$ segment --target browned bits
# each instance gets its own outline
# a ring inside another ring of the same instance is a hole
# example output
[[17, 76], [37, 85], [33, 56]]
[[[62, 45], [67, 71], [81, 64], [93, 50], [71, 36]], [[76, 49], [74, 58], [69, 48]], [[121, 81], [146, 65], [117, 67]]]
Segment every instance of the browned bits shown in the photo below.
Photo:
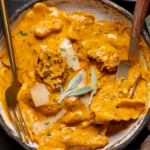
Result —
[[103, 51], [99, 49], [97, 50], [92, 50], [88, 51], [88, 54], [89, 58], [93, 59], [94, 60], [99, 64], [101, 72], [102, 71], [107, 71], [111, 73], [112, 72], [116, 71], [117, 68], [119, 63], [119, 59], [118, 54], [112, 51]]
[[45, 83], [50, 86], [53, 90], [55, 90], [59, 89], [59, 84], [64, 83], [67, 77], [67, 74], [65, 73], [67, 68], [67, 65], [65, 61], [62, 57], [59, 52], [52, 50], [48, 49], [46, 50], [42, 50], [40, 54], [39, 55], [37, 64], [36, 68], [36, 72], [38, 80], [39, 80]]

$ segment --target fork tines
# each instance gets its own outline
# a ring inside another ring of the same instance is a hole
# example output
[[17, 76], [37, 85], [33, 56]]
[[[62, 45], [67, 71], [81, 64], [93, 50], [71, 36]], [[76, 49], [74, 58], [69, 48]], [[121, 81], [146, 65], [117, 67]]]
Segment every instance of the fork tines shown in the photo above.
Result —
[[18, 103], [17, 103], [13, 105], [11, 105], [11, 109], [9, 109], [9, 113], [13, 123], [16, 131], [18, 135], [21, 139], [23, 142], [28, 143], [29, 143], [29, 141], [33, 142], [33, 138], [29, 131], [29, 130], [24, 119], [22, 112]]

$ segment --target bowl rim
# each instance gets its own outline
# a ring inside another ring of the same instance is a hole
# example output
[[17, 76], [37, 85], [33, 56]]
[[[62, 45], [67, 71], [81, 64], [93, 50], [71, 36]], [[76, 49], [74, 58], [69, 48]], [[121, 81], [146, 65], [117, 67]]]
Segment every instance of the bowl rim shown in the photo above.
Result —
[[[149, 109], [146, 115], [145, 115], [143, 120], [140, 126], [139, 127], [133, 135], [125, 141], [114, 148], [111, 149], [115, 150], [119, 150], [123, 149], [137, 137], [141, 132], [146, 125], [150, 117], [150, 107]], [[11, 129], [7, 126], [0, 113], [0, 125], [7, 134], [7, 135], [13, 139], [18, 143], [24, 148], [30, 150], [35, 150], [35, 148], [33, 148], [22, 142], [21, 139], [13, 134]], [[132, 21], [133, 15], [128, 11], [122, 7], [115, 3], [109, 0], [95, 0], [101, 2], [118, 11], [126, 17], [131, 21]], [[21, 13], [33, 5], [38, 2], [41, 2], [45, 0], [31, 0], [31, 1], [26, 3], [23, 5], [13, 13], [10, 17], [10, 23], [20, 15], [20, 13]], [[145, 27], [143, 27], [142, 33], [142, 37], [143, 35], [145, 41], [149, 48], [150, 48], [150, 39], [145, 29]], [[2, 38], [3, 33], [3, 29], [1, 29], [0, 34], [0, 38]]]

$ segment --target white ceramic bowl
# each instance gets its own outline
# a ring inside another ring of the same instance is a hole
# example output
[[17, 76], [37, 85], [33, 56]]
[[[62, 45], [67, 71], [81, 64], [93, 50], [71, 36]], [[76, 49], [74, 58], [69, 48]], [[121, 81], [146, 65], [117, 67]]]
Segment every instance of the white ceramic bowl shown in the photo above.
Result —
[[[43, 2], [47, 4], [49, 6], [54, 6], [61, 10], [65, 10], [66, 12], [71, 13], [78, 10], [92, 13], [95, 17], [99, 19], [103, 19], [113, 21], [115, 20], [123, 22], [130, 25], [131, 27], [131, 23], [132, 15], [127, 11], [121, 7], [112, 2], [108, 0], [43, 0]], [[111, 137], [110, 138], [109, 143], [102, 149], [105, 150], [109, 150], [113, 149], [117, 150], [122, 149], [127, 146], [130, 142], [134, 140], [137, 135], [141, 132], [144, 127], [150, 116], [150, 110], [147, 114], [143, 115], [140, 116], [138, 120], [131, 124], [131, 126], [127, 129], [122, 131], [115, 135]], [[16, 140], [19, 143], [26, 149], [34, 149], [31, 147], [35, 147], [38, 145], [27, 145], [21, 142], [21, 140], [17, 137], [13, 127], [8, 121], [2, 108], [0, 110], [1, 117], [0, 118], [0, 123], [9, 136]], [[31, 6], [36, 2], [41, 1], [39, 0], [33, 0], [28, 3], [18, 10], [16, 12], [11, 18], [11, 28], [13, 29], [16, 25], [21, 19], [24, 15], [25, 13], [29, 11]], [[150, 39], [144, 29], [143, 32], [143, 36], [145, 40], [149, 46], [150, 48]], [[0, 49], [2, 48], [5, 42], [1, 31], [0, 38]]]

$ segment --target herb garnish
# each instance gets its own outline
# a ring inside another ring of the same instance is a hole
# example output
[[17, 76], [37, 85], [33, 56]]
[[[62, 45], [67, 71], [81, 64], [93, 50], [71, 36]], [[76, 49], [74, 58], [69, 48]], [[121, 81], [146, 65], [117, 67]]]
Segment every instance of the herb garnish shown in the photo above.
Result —
[[117, 27], [114, 29], [117, 31], [120, 29]]
[[67, 76], [69, 76], [69, 72], [66, 72]]
[[93, 87], [91, 86], [86, 86], [82, 87], [76, 90], [76, 91], [69, 95], [72, 96], [77, 96], [85, 94], [93, 90]]
[[47, 12], [51, 13], [54, 12], [52, 11], [54, 10], [51, 10]]
[[145, 21], [147, 28], [149, 32], [150, 35], [150, 15], [146, 17]]
[[61, 97], [58, 103], [61, 104], [61, 103], [66, 97], [73, 96], [77, 96], [82, 95], [89, 92], [93, 90], [93, 86], [87, 86], [79, 88], [75, 90], [76, 86], [78, 85], [81, 80], [82, 76], [83, 75], [79, 74], [75, 76], [69, 83], [66, 91], [64, 93], [60, 84], [61, 96]]
[[67, 57], [64, 57], [65, 60], [67, 60]]
[[88, 51], [92, 48], [86, 48], [88, 49], [84, 49], [87, 51]]
[[74, 71], [74, 70], [71, 66], [70, 69], [73, 73]]
[[31, 46], [31, 43], [29, 42], [26, 43], [30, 46]]
[[101, 32], [103, 31], [99, 28], [98, 27], [99, 32]]
[[55, 97], [54, 99], [54, 105], [55, 103]]
[[18, 35], [19, 34], [23, 36], [25, 36], [29, 34], [27, 33], [23, 33], [23, 31], [19, 31], [17, 34]]
[[73, 106], [70, 107], [73, 111], [74, 107]]
[[66, 51], [66, 49], [64, 48], [60, 48], [61, 51]]
[[62, 96], [63, 93], [63, 89], [61, 85], [59, 85], [61, 93]]
[[45, 135], [50, 136], [51, 136], [51, 133], [50, 132]]
[[94, 23], [90, 23], [88, 22], [84, 24], [86, 25], [84, 26], [89, 26], [93, 24]]
[[96, 93], [97, 87], [97, 78], [94, 68], [92, 68], [91, 75], [91, 85], [93, 86], [93, 90], [92, 90], [89, 102], [89, 104], [91, 104], [92, 98], [95, 93]]
[[49, 122], [46, 122], [45, 125], [49, 125]]

